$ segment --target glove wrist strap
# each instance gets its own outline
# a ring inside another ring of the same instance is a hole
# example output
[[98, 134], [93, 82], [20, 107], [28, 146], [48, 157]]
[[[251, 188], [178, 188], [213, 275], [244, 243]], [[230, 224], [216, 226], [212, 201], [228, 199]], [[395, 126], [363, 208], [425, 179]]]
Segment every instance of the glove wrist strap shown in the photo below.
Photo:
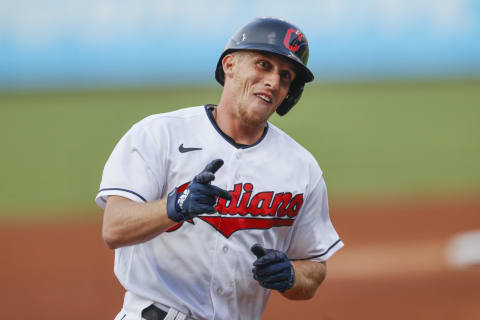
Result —
[[166, 209], [169, 220], [170, 219], [176, 222], [180, 222], [184, 221], [184, 217], [178, 207], [177, 202], [178, 197], [177, 190], [178, 189], [174, 189], [167, 197], [167, 202]]
[[286, 288], [280, 292], [282, 292], [282, 293], [289, 289], [293, 287], [295, 282], [295, 272], [292, 264], [291, 268], [291, 272], [289, 281]]

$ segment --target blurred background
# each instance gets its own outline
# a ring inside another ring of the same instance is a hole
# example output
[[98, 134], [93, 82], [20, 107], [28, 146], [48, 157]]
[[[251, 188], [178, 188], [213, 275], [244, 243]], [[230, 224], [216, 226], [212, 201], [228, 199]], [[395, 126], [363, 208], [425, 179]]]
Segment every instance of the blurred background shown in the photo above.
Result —
[[113, 274], [113, 255], [101, 240], [101, 210], [94, 205], [103, 167], [115, 144], [131, 125], [148, 115], [196, 105], [217, 102], [222, 88], [214, 81], [214, 69], [225, 44], [234, 31], [254, 17], [267, 16], [286, 18], [305, 32], [310, 44], [309, 66], [317, 79], [307, 86], [299, 103], [286, 117], [273, 116], [271, 120], [313, 153], [323, 170], [328, 186], [332, 219], [346, 246], [329, 261], [329, 277], [311, 302], [286, 302], [274, 293], [267, 309], [264, 319], [289, 319], [301, 310], [320, 319], [467, 319], [480, 319], [480, 275], [478, 270], [480, 245], [475, 231], [480, 229], [480, 1], [470, 0], [371, 0], [227, 1], [66, 1], [0, 0], [0, 136], [2, 148], [0, 160], [0, 249], [4, 254], [2, 261], [0, 309], [7, 318], [22, 319], [35, 315], [38, 319], [111, 319], [122, 305], [122, 291]]

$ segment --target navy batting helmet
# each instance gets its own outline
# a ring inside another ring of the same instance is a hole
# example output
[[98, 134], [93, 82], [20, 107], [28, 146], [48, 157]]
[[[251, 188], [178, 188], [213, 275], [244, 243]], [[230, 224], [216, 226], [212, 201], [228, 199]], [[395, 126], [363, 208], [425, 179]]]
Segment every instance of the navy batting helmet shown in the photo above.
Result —
[[222, 59], [228, 54], [232, 52], [241, 50], [258, 51], [276, 54], [286, 57], [290, 61], [297, 67], [297, 74], [290, 86], [289, 92], [287, 96], [277, 109], [277, 113], [282, 116], [286, 114], [299, 100], [303, 91], [305, 83], [311, 81], [315, 78], [312, 73], [306, 66], [309, 55], [309, 49], [308, 42], [305, 36], [298, 28], [287, 21], [275, 18], [256, 18], [242, 27], [229, 39], [217, 64], [215, 75], [216, 80], [223, 86], [225, 78], [222, 63]]

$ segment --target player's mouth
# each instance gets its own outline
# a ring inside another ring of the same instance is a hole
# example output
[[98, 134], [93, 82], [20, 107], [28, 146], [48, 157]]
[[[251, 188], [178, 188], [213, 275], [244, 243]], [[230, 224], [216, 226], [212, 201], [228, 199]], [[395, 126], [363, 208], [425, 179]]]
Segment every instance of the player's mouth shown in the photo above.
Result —
[[264, 94], [260, 93], [256, 93], [258, 94], [255, 94], [255, 96], [259, 97], [259, 98], [268, 103], [271, 103], [272, 101], [272, 97], [269, 95]]

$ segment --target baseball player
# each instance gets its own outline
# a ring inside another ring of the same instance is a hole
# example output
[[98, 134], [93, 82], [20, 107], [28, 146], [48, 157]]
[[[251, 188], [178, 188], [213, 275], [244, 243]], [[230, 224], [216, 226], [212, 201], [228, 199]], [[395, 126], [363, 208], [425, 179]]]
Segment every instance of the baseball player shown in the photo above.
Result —
[[106, 163], [96, 203], [104, 209], [103, 237], [108, 247], [115, 249], [114, 272], [126, 291], [123, 307], [115, 320], [142, 319], [260, 319], [271, 291], [276, 290], [289, 299], [310, 299], [326, 276], [326, 260], [343, 246], [330, 220], [326, 188], [321, 170], [312, 155], [290, 137], [267, 121], [274, 111], [284, 116], [300, 99], [305, 83], [313, 80], [313, 73], [306, 67], [309, 51], [307, 39], [297, 27], [283, 20], [271, 18], [258, 18], [243, 26], [228, 42], [218, 62], [215, 75], [223, 90], [218, 104], [192, 107], [150, 116], [135, 124], [120, 140]]

